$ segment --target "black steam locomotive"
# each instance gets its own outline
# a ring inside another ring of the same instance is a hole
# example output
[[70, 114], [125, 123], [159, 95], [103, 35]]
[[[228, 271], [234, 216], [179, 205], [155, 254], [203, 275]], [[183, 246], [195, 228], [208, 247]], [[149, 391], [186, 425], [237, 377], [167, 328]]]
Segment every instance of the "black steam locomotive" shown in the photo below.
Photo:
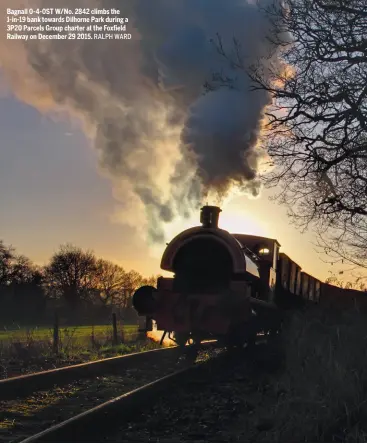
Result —
[[133, 305], [139, 314], [156, 321], [158, 329], [167, 332], [178, 344], [183, 345], [190, 339], [197, 343], [204, 339], [213, 338], [223, 340], [228, 344], [242, 345], [253, 341], [259, 331], [275, 333], [280, 327], [280, 314], [276, 304], [276, 288], [279, 245], [277, 241], [258, 237], [232, 234], [218, 227], [220, 208], [213, 206], [204, 206], [201, 210], [201, 226], [191, 228], [179, 234], [168, 244], [161, 261], [161, 269], [175, 273], [172, 278], [159, 277], [157, 288], [144, 286], [136, 291], [133, 297]]

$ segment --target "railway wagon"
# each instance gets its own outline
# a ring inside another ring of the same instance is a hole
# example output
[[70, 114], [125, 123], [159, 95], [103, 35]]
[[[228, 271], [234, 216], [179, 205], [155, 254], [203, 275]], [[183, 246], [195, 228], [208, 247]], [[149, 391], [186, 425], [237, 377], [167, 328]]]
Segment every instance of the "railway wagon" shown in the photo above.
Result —
[[159, 277], [157, 288], [145, 286], [137, 290], [133, 297], [133, 305], [140, 315], [155, 319], [158, 328], [166, 333], [180, 345], [184, 345], [190, 340], [198, 344], [202, 339], [215, 338], [232, 345], [241, 345], [252, 342], [259, 331], [274, 332], [279, 329], [280, 316], [275, 303], [276, 267], [279, 248], [277, 241], [252, 236], [231, 234], [218, 226], [220, 207], [205, 206], [201, 209], [200, 226], [191, 228], [180, 233], [167, 246], [161, 259], [161, 268], [174, 274], [173, 277]]
[[279, 306], [285, 309], [295, 308], [302, 305], [301, 284], [301, 267], [288, 256], [285, 253], [281, 252], [278, 259], [277, 272], [276, 301]]
[[323, 282], [321, 290], [320, 305], [325, 308], [330, 309], [343, 310], [347, 310], [353, 308], [358, 308], [359, 310], [367, 312], [367, 292], [355, 290], [356, 289], [345, 289], [328, 284], [324, 283]]
[[316, 304], [323, 308], [339, 310], [347, 310], [356, 307], [363, 311], [367, 311], [367, 292], [350, 289], [345, 289], [322, 282], [304, 271], [293, 260], [283, 253], [280, 253], [278, 266], [277, 295], [277, 302], [284, 308], [295, 308], [305, 304]]

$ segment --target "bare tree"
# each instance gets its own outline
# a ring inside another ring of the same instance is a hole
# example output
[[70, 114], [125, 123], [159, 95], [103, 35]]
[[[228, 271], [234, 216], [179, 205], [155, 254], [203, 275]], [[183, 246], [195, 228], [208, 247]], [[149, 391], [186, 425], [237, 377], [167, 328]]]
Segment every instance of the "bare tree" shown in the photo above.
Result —
[[143, 285], [147, 285], [155, 287], [157, 287], [157, 281], [160, 275], [152, 275], [147, 278], [144, 278], [142, 284]]
[[3, 241], [0, 241], [0, 285], [8, 285], [11, 283], [13, 274], [13, 264], [15, 257], [15, 253], [13, 248], [5, 245]]
[[331, 273], [329, 277], [324, 281], [328, 284], [329, 284], [337, 286], [341, 288], [350, 289], [367, 292], [367, 288], [366, 284], [363, 280], [363, 277], [357, 278], [355, 280], [351, 281], [350, 280], [346, 282], [342, 279], [338, 278], [335, 274]]
[[319, 236], [319, 244], [327, 254], [332, 252], [341, 260], [367, 268], [367, 34], [367, 12], [365, 0], [286, 0], [283, 4], [275, 3], [264, 11], [272, 22], [274, 33], [270, 38], [277, 49], [281, 48], [283, 64], [275, 63], [271, 54], [247, 71], [244, 67], [240, 45], [235, 41], [235, 56], [225, 54], [219, 40], [216, 44], [219, 52], [236, 70], [245, 70], [254, 82], [254, 90], [266, 90], [273, 99], [273, 104], [267, 110], [267, 125], [263, 140], [271, 159], [273, 170], [265, 178], [265, 183], [280, 190], [275, 197], [289, 208], [289, 214], [299, 227], [305, 228], [311, 224]]
[[134, 292], [141, 286], [146, 285], [156, 286], [157, 282], [158, 276], [153, 275], [149, 277], [145, 278], [138, 272], [134, 270], [127, 271], [129, 272], [124, 272], [123, 277], [121, 283], [121, 289], [119, 292], [115, 292], [113, 300], [117, 304], [122, 308], [127, 308], [131, 307], [132, 297]]
[[25, 283], [30, 283], [34, 279], [35, 275], [39, 270], [27, 256], [16, 254], [15, 250], [12, 246], [7, 246], [0, 240], [0, 285], [5, 285]]
[[126, 278], [126, 273], [122, 267], [111, 262], [103, 259], [99, 259], [96, 264], [95, 283], [95, 287], [97, 290], [99, 300], [105, 304], [112, 303], [120, 298], [123, 290]]
[[119, 303], [121, 307], [126, 308], [130, 306], [130, 302], [134, 291], [143, 284], [143, 276], [138, 272], [134, 270], [131, 270], [125, 273], [123, 285], [123, 289], [121, 293]]
[[12, 282], [17, 284], [28, 283], [32, 283], [36, 277], [40, 274], [40, 270], [33, 263], [29, 258], [23, 255], [16, 255], [13, 260], [12, 269]]
[[49, 264], [45, 269], [49, 288], [55, 290], [57, 296], [64, 297], [66, 302], [71, 306], [76, 306], [82, 300], [90, 300], [94, 290], [97, 257], [90, 251], [85, 251], [68, 243], [67, 245], [61, 246], [59, 251], [53, 255]]
[[7, 246], [0, 240], [0, 317], [6, 322], [10, 319], [33, 320], [42, 314], [45, 304], [45, 296], [42, 285], [43, 281], [43, 277], [40, 268], [33, 264], [32, 261], [23, 255], [18, 255], [13, 247]]

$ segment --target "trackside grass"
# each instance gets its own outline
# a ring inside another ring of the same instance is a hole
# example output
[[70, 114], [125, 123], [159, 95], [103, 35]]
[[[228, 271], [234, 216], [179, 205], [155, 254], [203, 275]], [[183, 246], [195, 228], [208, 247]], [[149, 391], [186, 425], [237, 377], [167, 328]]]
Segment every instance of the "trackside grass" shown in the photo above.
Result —
[[26, 373], [50, 369], [123, 354], [146, 350], [159, 347], [157, 343], [138, 335], [138, 325], [117, 325], [117, 344], [113, 339], [113, 330], [111, 325], [99, 325], [97, 326], [71, 326], [59, 329], [59, 344], [56, 352], [54, 346], [53, 329], [44, 327], [23, 328], [0, 331], [0, 379], [21, 375]]
[[[18, 326], [18, 328], [12, 327], [8, 329], [0, 326], [0, 343], [2, 342], [18, 340], [23, 340], [27, 335], [31, 334], [34, 340], [47, 340], [53, 332], [53, 327], [43, 327], [34, 326], [26, 327]], [[88, 325], [90, 326], [76, 326], [60, 327], [60, 336], [65, 338], [68, 334], [72, 334], [74, 338], [84, 339], [90, 337], [94, 331], [95, 336], [101, 335], [105, 335], [107, 332], [112, 331], [111, 325], [98, 325], [94, 326]], [[124, 333], [129, 335], [137, 332], [137, 325], [125, 325], [122, 327], [120, 326]]]

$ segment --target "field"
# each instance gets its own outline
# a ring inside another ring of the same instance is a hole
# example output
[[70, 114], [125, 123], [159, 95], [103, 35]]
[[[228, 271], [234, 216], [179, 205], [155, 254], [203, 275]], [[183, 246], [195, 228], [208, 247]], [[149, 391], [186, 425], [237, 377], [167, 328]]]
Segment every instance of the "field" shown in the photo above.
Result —
[[143, 337], [139, 337], [137, 325], [117, 325], [117, 343], [114, 339], [112, 325], [107, 324], [92, 326], [68, 326], [59, 328], [59, 339], [56, 348], [53, 336], [53, 327], [21, 327], [13, 329], [0, 329], [0, 379], [16, 376], [26, 373], [54, 368], [129, 353], [158, 347], [158, 344]]
[[[204, 392], [198, 386], [197, 395], [187, 395], [185, 404], [178, 404], [167, 416], [163, 408], [158, 428], [156, 419], [152, 417], [152, 424], [144, 425], [147, 431], [140, 441], [148, 441], [152, 431], [161, 437], [157, 441], [177, 442], [185, 436], [180, 433], [196, 432], [201, 434], [200, 442], [212, 442], [220, 431], [222, 442], [367, 442], [367, 430], [365, 420], [367, 413], [367, 316], [354, 310], [342, 313], [327, 312], [316, 308], [303, 311], [288, 313], [283, 333], [277, 339], [269, 353], [239, 363], [231, 378], [218, 380], [214, 388], [210, 384]], [[46, 368], [50, 368], [114, 355], [155, 348], [158, 344], [144, 340], [124, 341], [117, 345], [111, 343], [112, 328], [108, 325], [69, 327], [63, 334], [59, 353], [55, 355], [50, 344], [52, 337], [50, 328], [17, 331], [1, 332], [5, 341], [0, 342], [0, 370], [5, 377]], [[48, 395], [36, 402], [54, 402], [57, 409], [59, 398], [52, 401], [54, 395]], [[72, 389], [62, 390], [62, 396], [74, 396]], [[173, 437], [159, 435], [163, 429], [172, 431]], [[124, 326], [126, 333], [133, 332], [136, 326]], [[39, 406], [34, 407], [37, 415]], [[154, 410], [159, 417], [160, 410]], [[74, 335], [68, 333], [75, 329]], [[207, 439], [202, 438], [204, 432]], [[186, 440], [192, 442], [192, 437]]]
[[[22, 327], [15, 329], [0, 329], [0, 342], [14, 341], [15, 340], [21, 341], [29, 335], [36, 341], [46, 341], [51, 339], [53, 335], [53, 327], [39, 327], [35, 326], [33, 327]], [[60, 327], [60, 336], [62, 340], [71, 335], [76, 339], [83, 342], [91, 338], [92, 334], [96, 337], [103, 335], [112, 334], [112, 326], [107, 324], [106, 325], [88, 326], [76, 326]], [[125, 336], [130, 336], [137, 332], [137, 325], [124, 325], [122, 328]], [[118, 330], [121, 330], [121, 326], [118, 326]]]

